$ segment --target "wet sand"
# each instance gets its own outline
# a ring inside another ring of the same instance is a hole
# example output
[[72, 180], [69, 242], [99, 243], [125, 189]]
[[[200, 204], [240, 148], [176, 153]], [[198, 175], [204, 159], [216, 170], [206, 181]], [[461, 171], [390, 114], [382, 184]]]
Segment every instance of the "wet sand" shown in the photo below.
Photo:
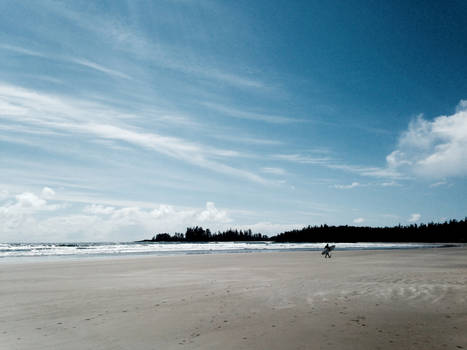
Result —
[[319, 252], [224, 254], [159, 257], [140, 257], [11, 264], [0, 261], [0, 349], [242, 349], [467, 349], [467, 249], [463, 248], [378, 251], [336, 251], [332, 259], [323, 259]]

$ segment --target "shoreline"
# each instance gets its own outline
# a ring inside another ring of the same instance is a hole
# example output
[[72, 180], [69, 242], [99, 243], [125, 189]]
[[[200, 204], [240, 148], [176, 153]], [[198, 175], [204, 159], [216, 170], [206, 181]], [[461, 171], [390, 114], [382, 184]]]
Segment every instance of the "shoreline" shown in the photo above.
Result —
[[107, 259], [83, 259], [76, 261], [52, 261], [40, 263], [0, 264], [0, 342], [7, 349], [114, 349], [118, 348], [147, 349], [153, 348], [168, 349], [390, 349], [398, 348], [411, 349], [467, 348], [467, 337], [462, 330], [467, 322], [467, 248], [428, 249], [336, 251], [332, 259], [324, 259], [319, 252], [269, 252], [265, 254], [248, 253], [165, 256], [130, 256]]
[[[0, 263], [35, 263], [52, 261], [71, 261], [85, 259], [97, 259], [137, 257], [197, 255], [232, 254], [275, 252], [311, 252], [322, 251], [323, 247], [322, 243], [277, 243], [277, 246], [271, 243], [263, 242], [256, 247], [254, 242], [227, 242], [179, 243], [169, 242], [166, 247], [164, 243], [154, 243], [156, 247], [152, 248], [153, 243], [147, 244], [141, 244], [134, 246], [130, 243], [94, 242], [96, 243], [79, 242], [74, 244], [68, 243], [62, 245], [58, 243], [22, 244], [0, 244]], [[365, 242], [349, 243], [329, 242], [337, 245], [335, 252], [350, 251], [370, 251], [428, 249], [449, 248], [463, 248], [467, 247], [466, 243], [459, 243], [441, 242], [437, 243], [399, 242]], [[14, 255], [17, 249], [19, 255]]]

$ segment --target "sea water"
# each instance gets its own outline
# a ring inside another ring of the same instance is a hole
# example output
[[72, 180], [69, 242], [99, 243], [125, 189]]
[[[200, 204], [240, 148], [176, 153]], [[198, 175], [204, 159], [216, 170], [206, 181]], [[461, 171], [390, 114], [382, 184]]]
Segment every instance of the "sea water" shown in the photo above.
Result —
[[[324, 243], [278, 243], [266, 241], [259, 241], [255, 242], [203, 242], [198, 243], [176, 242], [92, 242], [70, 243], [0, 243], [0, 261], [24, 261], [41, 259], [45, 260], [59, 258], [103, 257], [137, 255], [166, 255], [189, 254], [201, 254], [251, 252], [284, 251], [317, 251], [323, 249]], [[446, 243], [366, 243], [331, 243], [336, 245], [336, 250], [363, 250], [386, 249], [401, 249], [434, 248], [446, 246]]]

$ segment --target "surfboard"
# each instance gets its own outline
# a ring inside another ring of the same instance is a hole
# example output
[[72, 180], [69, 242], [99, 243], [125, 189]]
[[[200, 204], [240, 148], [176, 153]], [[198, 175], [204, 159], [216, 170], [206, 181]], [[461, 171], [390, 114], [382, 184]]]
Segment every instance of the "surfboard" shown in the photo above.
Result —
[[334, 250], [336, 246], [334, 245], [329, 246], [328, 248], [324, 248], [321, 254], [324, 255], [326, 254], [326, 251], [330, 252]]

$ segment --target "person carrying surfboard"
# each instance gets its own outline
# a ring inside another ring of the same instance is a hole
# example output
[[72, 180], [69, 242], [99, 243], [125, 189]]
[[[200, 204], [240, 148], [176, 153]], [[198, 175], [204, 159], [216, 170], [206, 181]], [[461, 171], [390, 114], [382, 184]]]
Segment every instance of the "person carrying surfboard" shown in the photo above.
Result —
[[331, 258], [330, 251], [332, 251], [335, 246], [329, 246], [329, 244], [327, 243], [323, 250], [322, 255], [324, 255], [325, 258]]

